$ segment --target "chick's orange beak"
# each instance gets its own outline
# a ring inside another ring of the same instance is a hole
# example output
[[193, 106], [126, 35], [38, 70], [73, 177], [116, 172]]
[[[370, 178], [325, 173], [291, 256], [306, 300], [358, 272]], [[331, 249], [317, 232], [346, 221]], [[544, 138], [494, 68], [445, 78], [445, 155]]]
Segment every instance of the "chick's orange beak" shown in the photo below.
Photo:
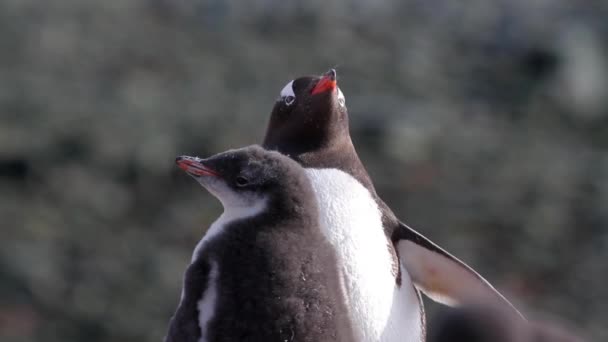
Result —
[[181, 156], [176, 158], [176, 163], [178, 167], [190, 174], [196, 176], [219, 176], [219, 173], [211, 169], [203, 164], [201, 159], [195, 157], [185, 156]]

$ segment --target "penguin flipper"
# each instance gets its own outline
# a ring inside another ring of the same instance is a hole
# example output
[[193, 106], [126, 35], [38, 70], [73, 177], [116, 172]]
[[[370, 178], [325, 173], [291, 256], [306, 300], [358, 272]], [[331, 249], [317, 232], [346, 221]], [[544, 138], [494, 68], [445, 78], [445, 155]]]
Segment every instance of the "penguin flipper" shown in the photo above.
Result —
[[393, 242], [398, 252], [401, 264], [407, 271], [416, 287], [433, 300], [449, 306], [456, 306], [462, 303], [468, 303], [488, 300], [505, 304], [513, 309], [519, 316], [523, 317], [517, 309], [485, 279], [469, 266], [440, 247], [421, 234], [399, 221], [399, 226], [392, 236]]

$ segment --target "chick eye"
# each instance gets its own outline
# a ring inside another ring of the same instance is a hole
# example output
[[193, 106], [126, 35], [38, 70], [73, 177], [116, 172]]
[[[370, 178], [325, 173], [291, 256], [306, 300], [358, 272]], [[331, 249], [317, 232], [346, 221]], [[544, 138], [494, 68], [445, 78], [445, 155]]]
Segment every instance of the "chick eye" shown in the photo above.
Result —
[[248, 185], [249, 183], [248, 179], [242, 176], [238, 176], [236, 179], [236, 185], [240, 187], [242, 187]]
[[295, 101], [295, 97], [293, 96], [287, 96], [283, 98], [284, 103], [288, 106], [292, 105]]

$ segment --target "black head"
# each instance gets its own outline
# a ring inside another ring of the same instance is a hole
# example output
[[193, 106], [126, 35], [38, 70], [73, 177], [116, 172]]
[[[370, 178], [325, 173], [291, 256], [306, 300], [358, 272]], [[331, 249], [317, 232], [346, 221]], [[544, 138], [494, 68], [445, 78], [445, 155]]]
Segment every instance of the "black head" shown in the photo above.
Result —
[[313, 151], [349, 138], [348, 116], [344, 97], [337, 85], [336, 71], [331, 69], [322, 76], [313, 76], [301, 77], [289, 82], [281, 91], [276, 103], [273, 108], [263, 145], [266, 148], [292, 155]]
[[176, 159], [176, 164], [185, 171], [222, 202], [225, 207], [246, 207], [254, 204], [262, 198], [266, 199], [289, 190], [289, 186], [295, 186], [298, 180], [305, 176], [303, 170], [298, 164], [286, 157], [276, 152], [267, 151], [256, 145], [245, 148], [224, 152], [205, 159], [187, 156], [181, 156]]

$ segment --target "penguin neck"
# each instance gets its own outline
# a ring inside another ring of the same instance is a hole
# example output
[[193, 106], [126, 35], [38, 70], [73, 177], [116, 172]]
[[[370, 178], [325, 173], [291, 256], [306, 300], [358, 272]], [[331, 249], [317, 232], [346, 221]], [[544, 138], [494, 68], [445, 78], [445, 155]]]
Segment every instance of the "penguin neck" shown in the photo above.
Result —
[[372, 182], [366, 170], [358, 156], [348, 131], [345, 133], [329, 136], [319, 144], [297, 144], [292, 141], [284, 141], [274, 144], [268, 144], [269, 138], [265, 140], [264, 147], [269, 149], [276, 150], [283, 154], [287, 155], [299, 163], [306, 168], [332, 168], [341, 170], [349, 174], [367, 188], [374, 197], [377, 196]]
[[341, 146], [350, 141], [348, 113], [345, 111], [329, 110], [312, 110], [308, 108], [306, 113], [299, 113], [290, 118], [285, 117], [275, 110], [272, 112], [263, 142], [263, 147], [272, 150], [276, 150], [293, 158], [300, 155], [317, 151], [326, 150], [336, 146]]
[[267, 197], [259, 196], [261, 197], [253, 197], [246, 200], [240, 199], [236, 200], [232, 198], [221, 198], [220, 201], [222, 204], [224, 210], [219, 221], [225, 222], [229, 222], [236, 220], [253, 217], [259, 215], [267, 210], [268, 202], [269, 202]]
[[347, 140], [351, 140], [348, 134], [348, 126], [342, 127], [336, 124], [332, 125], [322, 122], [314, 124], [317, 120], [313, 120], [305, 122], [297, 121], [292, 121], [279, 126], [274, 117], [270, 121], [263, 143], [263, 147], [272, 150], [276, 150], [284, 154], [292, 156], [296, 156], [341, 145]]

